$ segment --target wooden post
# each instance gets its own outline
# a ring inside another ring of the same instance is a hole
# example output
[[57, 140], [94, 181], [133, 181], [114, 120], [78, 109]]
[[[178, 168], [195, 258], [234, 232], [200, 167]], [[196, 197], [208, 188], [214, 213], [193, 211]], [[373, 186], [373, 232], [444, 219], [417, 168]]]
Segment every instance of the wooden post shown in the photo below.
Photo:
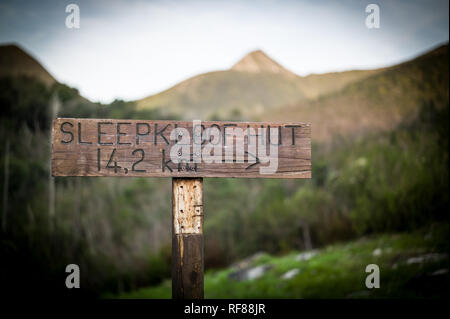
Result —
[[202, 198], [203, 182], [203, 178], [173, 178], [172, 181], [172, 298], [177, 299], [203, 299], [204, 295], [204, 264], [203, 241], [203, 202]]
[[6, 141], [4, 164], [4, 174], [3, 195], [3, 199], [2, 220], [2, 228], [3, 232], [6, 232], [7, 222], [8, 199], [9, 177], [9, 171], [10, 143], [8, 138]]

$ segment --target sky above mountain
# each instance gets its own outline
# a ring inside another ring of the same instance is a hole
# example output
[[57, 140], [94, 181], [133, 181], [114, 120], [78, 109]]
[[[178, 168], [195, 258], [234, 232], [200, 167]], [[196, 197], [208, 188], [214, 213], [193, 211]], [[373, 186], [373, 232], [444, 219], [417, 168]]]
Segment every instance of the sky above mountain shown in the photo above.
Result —
[[[411, 58], [449, 39], [448, 0], [421, 1], [413, 0], [381, 1], [233, 1], [180, 1], [107, 0], [89, 1], [37, 1], [7, 0], [0, 2], [0, 43], [17, 43], [33, 54], [56, 79], [79, 89], [82, 95], [94, 101], [109, 102], [115, 98], [136, 99], [158, 92], [199, 73], [230, 68], [248, 52], [261, 49], [287, 69], [300, 75], [355, 69], [375, 68], [394, 64]], [[368, 29], [365, 24], [366, 15], [365, 8], [370, 3], [377, 3], [380, 8], [380, 29]], [[80, 9], [80, 29], [68, 29], [65, 25], [67, 14], [64, 9], [70, 3], [77, 3]]]

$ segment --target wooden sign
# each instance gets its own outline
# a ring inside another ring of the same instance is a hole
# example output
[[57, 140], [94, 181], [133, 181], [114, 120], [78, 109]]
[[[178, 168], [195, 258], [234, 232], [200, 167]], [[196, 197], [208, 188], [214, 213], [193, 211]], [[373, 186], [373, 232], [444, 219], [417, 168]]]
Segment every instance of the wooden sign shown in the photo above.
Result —
[[52, 176], [117, 176], [162, 177], [230, 177], [253, 178], [311, 178], [311, 124], [301, 123], [236, 122], [194, 121], [190, 122], [182, 121], [118, 120], [59, 118], [53, 121], [52, 161]]
[[53, 120], [52, 143], [52, 176], [128, 176], [151, 177], [172, 177], [172, 298], [193, 299], [204, 298], [203, 217], [203, 177], [291, 178], [311, 178], [311, 126], [305, 123], [229, 122], [118, 120], [61, 118]]

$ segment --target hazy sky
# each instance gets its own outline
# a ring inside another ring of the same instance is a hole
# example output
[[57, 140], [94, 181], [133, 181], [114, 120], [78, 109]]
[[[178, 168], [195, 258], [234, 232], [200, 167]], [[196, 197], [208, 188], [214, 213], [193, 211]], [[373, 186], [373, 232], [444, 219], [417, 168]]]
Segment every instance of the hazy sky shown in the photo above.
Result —
[[[38, 59], [57, 80], [79, 89], [82, 95], [94, 101], [109, 102], [116, 98], [127, 99], [138, 99], [165, 89], [191, 76], [204, 72], [229, 68], [250, 50], [261, 49], [285, 67], [300, 75], [352, 69], [374, 68], [394, 64], [417, 55], [426, 50], [449, 39], [449, 0], [419, 1], [415, 0], [365, 1], [232, 1], [146, 1], [142, 0], [52, 1], [0, 1], [0, 43], [16, 42]], [[365, 8], [370, 2], [380, 5], [380, 29], [368, 29], [365, 25]], [[79, 5], [81, 14], [80, 29], [67, 29], [65, 25], [66, 16], [65, 7], [72, 2]]]

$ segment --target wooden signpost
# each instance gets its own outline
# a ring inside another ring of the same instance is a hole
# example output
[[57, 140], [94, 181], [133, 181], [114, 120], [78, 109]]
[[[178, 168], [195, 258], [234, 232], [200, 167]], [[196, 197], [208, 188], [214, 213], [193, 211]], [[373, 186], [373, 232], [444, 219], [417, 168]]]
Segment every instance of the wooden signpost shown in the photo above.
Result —
[[306, 123], [297, 123], [186, 121], [115, 120], [94, 119], [58, 118], [53, 121], [52, 160], [52, 176], [119, 176], [142, 177], [172, 177], [172, 298], [203, 298], [203, 177], [268, 178], [311, 178], [311, 126]]

